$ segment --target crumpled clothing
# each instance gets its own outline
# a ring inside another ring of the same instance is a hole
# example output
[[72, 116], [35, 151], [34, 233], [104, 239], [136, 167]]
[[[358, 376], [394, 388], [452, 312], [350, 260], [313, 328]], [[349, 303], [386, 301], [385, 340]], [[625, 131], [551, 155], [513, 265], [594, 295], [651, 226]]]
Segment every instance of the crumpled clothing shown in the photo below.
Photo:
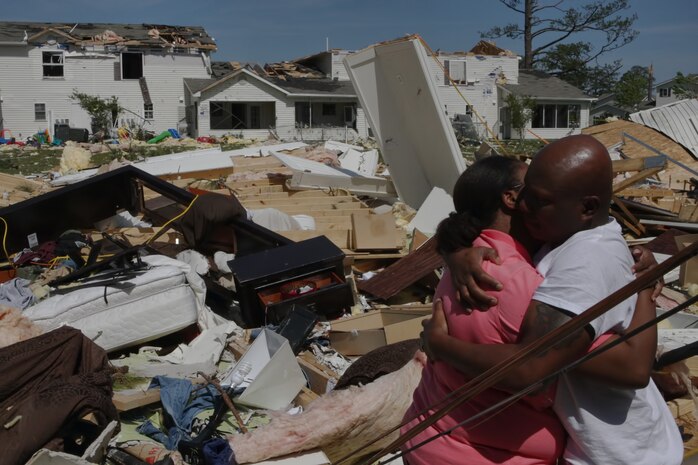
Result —
[[237, 465], [235, 458], [234, 452], [231, 448], [227, 440], [222, 438], [216, 438], [204, 443], [203, 450], [204, 460], [206, 465]]
[[168, 450], [177, 450], [178, 443], [183, 439], [191, 439], [190, 435], [192, 423], [197, 414], [203, 410], [213, 408], [220, 394], [210, 385], [199, 388], [195, 391], [191, 380], [170, 378], [158, 375], [151, 383], [150, 388], [160, 387], [160, 393], [161, 401], [165, 415], [164, 423], [168, 429], [167, 434], [160, 430], [148, 420], [138, 427], [137, 431], [165, 445]]
[[2, 450], [0, 465], [15, 465], [25, 463], [35, 451], [49, 443], [59, 444], [70, 429], [70, 424], [92, 412], [101, 428], [119, 417], [112, 401], [112, 379], [106, 352], [82, 334], [79, 330], [67, 326], [0, 349], [0, 416], [0, 439]]
[[14, 278], [4, 283], [0, 284], [0, 305], [5, 305], [20, 309], [24, 309], [35, 303], [36, 299], [30, 287], [31, 282], [28, 280], [20, 278]]

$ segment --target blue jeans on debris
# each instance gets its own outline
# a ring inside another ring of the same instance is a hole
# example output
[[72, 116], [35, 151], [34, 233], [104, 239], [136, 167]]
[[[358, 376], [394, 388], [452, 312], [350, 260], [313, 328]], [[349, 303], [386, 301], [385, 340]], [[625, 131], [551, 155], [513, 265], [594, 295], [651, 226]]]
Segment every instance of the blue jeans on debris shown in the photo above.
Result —
[[201, 411], [212, 408], [220, 395], [213, 386], [209, 385], [194, 391], [191, 381], [184, 379], [169, 378], [164, 376], [157, 376], [152, 381], [149, 388], [160, 387], [161, 402], [166, 416], [165, 423], [172, 425], [166, 434], [148, 420], [138, 427], [137, 431], [163, 444], [169, 450], [177, 450], [178, 443], [183, 439], [190, 439], [191, 427], [193, 420]]

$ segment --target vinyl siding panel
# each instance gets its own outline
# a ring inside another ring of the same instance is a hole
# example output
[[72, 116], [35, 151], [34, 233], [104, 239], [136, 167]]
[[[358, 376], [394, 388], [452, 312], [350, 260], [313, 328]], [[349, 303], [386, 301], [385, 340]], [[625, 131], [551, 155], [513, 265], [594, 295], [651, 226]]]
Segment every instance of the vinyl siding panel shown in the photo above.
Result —
[[[141, 119], [131, 113], [143, 116], [143, 98], [138, 80], [115, 80], [115, 66], [120, 66], [120, 54], [109, 54], [99, 50], [87, 51], [98, 56], [73, 53], [64, 56], [64, 76], [60, 78], [42, 78], [42, 51], [58, 50], [58, 47], [28, 47], [5, 46], [0, 48], [0, 94], [2, 98], [3, 128], [12, 130], [16, 137], [25, 138], [36, 132], [51, 129], [56, 120], [68, 120], [72, 127], [90, 128], [90, 118], [77, 104], [68, 99], [74, 90], [106, 98], [116, 96], [123, 107], [128, 110], [121, 117], [123, 121], [133, 120], [139, 123]], [[145, 52], [143, 71], [154, 107], [154, 120], [144, 127], [158, 133], [169, 128], [177, 128], [183, 112], [184, 85], [183, 78], [207, 78], [208, 74], [200, 55], [175, 55], [159, 52]], [[34, 103], [46, 103], [47, 121], [34, 121]]]

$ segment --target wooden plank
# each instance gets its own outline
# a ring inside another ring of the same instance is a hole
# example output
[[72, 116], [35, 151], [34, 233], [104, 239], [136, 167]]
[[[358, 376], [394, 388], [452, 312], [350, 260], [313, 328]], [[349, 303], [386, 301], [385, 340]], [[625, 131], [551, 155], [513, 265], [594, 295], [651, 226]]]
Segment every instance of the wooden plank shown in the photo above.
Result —
[[307, 191], [286, 191], [278, 192], [256, 193], [248, 193], [242, 194], [238, 193], [237, 196], [240, 201], [249, 200], [255, 200], [262, 199], [266, 200], [277, 199], [304, 199], [327, 198], [340, 197], [321, 190], [309, 190]]
[[614, 173], [618, 173], [632, 171], [641, 171], [653, 166], [661, 166], [662, 169], [666, 168], [667, 160], [662, 157], [656, 156], [651, 156], [649, 157], [641, 157], [628, 159], [616, 160], [612, 160], [612, 168]]
[[246, 195], [255, 195], [271, 193], [277, 193], [284, 192], [284, 186], [281, 184], [271, 184], [273, 185], [260, 186], [238, 187], [233, 187], [229, 186], [233, 192], [237, 195], [241, 196]]
[[679, 398], [667, 402], [668, 407], [672, 414], [675, 419], [682, 416], [689, 414], [693, 414], [695, 408], [695, 404], [693, 400], [684, 398]]
[[383, 299], [388, 299], [415, 282], [431, 273], [435, 269], [443, 265], [443, 261], [436, 250], [436, 240], [432, 237], [423, 245], [403, 258], [388, 267], [369, 280], [358, 283], [358, 289], [362, 291]]
[[303, 206], [283, 206], [279, 207], [273, 207], [290, 215], [303, 214], [315, 217], [322, 216], [346, 216], [348, 219], [353, 212], [364, 212], [368, 210], [368, 207], [341, 209], [329, 208], [322, 206], [315, 206], [311, 207]]
[[351, 248], [351, 231], [338, 229], [339, 230], [289, 231], [280, 231], [279, 234], [296, 242], [316, 237], [323, 236], [327, 237], [331, 241], [340, 248], [347, 249]]
[[179, 172], [164, 174], [157, 176], [161, 179], [165, 180], [198, 179], [213, 179], [224, 178], [234, 173], [234, 167], [226, 167], [222, 168], [196, 171]]
[[645, 228], [639, 221], [628, 209], [623, 202], [619, 200], [615, 195], [612, 198], [615, 205], [618, 206], [625, 216], [633, 225], [638, 232], [639, 230], [640, 235], [645, 235], [646, 231]]
[[260, 197], [243, 201], [241, 199], [241, 203], [248, 205], [275, 206], [279, 206], [312, 205], [334, 205], [339, 206], [343, 204], [352, 204], [363, 205], [359, 200], [352, 196], [323, 196], [321, 197], [304, 197], [282, 198], [270, 198]]
[[626, 188], [655, 174], [656, 174], [664, 168], [658, 167], [641, 171], [626, 179], [618, 183], [613, 186], [613, 192], [614, 194], [621, 191]]
[[610, 213], [615, 219], [621, 223], [626, 227], [632, 231], [635, 236], [641, 236], [643, 235], [637, 227], [636, 227], [629, 221], [623, 216], [617, 212], [613, 211], [610, 211]]
[[626, 188], [619, 192], [618, 191], [618, 195], [624, 197], [646, 197], [650, 198], [671, 197], [675, 196], [675, 192], [671, 189], [658, 189], [652, 188], [648, 189], [638, 188]]
[[119, 412], [129, 411], [130, 410], [152, 404], [160, 401], [160, 389], [156, 388], [130, 393], [114, 392], [112, 399], [115, 406]]

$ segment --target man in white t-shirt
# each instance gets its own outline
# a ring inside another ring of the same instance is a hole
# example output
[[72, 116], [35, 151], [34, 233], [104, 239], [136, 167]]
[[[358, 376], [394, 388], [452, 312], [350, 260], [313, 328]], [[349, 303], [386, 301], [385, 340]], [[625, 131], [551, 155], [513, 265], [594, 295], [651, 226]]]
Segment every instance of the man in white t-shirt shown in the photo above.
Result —
[[[436, 306], [435, 315], [425, 329], [423, 340], [430, 355], [451, 364], [468, 376], [474, 377], [505, 360], [529, 343], [568, 321], [631, 281], [633, 260], [616, 222], [608, 217], [612, 191], [612, 171], [610, 159], [604, 146], [590, 136], [571, 136], [550, 144], [538, 153], [530, 165], [520, 197], [520, 208], [526, 228], [533, 238], [547, 243], [536, 256], [537, 268], [545, 279], [534, 295], [521, 329], [519, 344], [487, 345], [470, 344], [450, 337]], [[646, 386], [616, 388], [572, 372], [559, 377], [554, 409], [570, 435], [564, 458], [571, 465], [633, 464], [638, 465], [679, 465], [682, 459], [682, 441], [673, 419], [656, 386], [650, 381]], [[555, 371], [583, 354], [600, 335], [611, 330], [620, 333], [627, 329], [633, 317], [636, 298], [631, 298], [613, 308], [581, 331], [535, 358], [518, 366], [497, 386], [515, 391], [525, 387]], [[647, 362], [629, 360], [629, 364]]]

